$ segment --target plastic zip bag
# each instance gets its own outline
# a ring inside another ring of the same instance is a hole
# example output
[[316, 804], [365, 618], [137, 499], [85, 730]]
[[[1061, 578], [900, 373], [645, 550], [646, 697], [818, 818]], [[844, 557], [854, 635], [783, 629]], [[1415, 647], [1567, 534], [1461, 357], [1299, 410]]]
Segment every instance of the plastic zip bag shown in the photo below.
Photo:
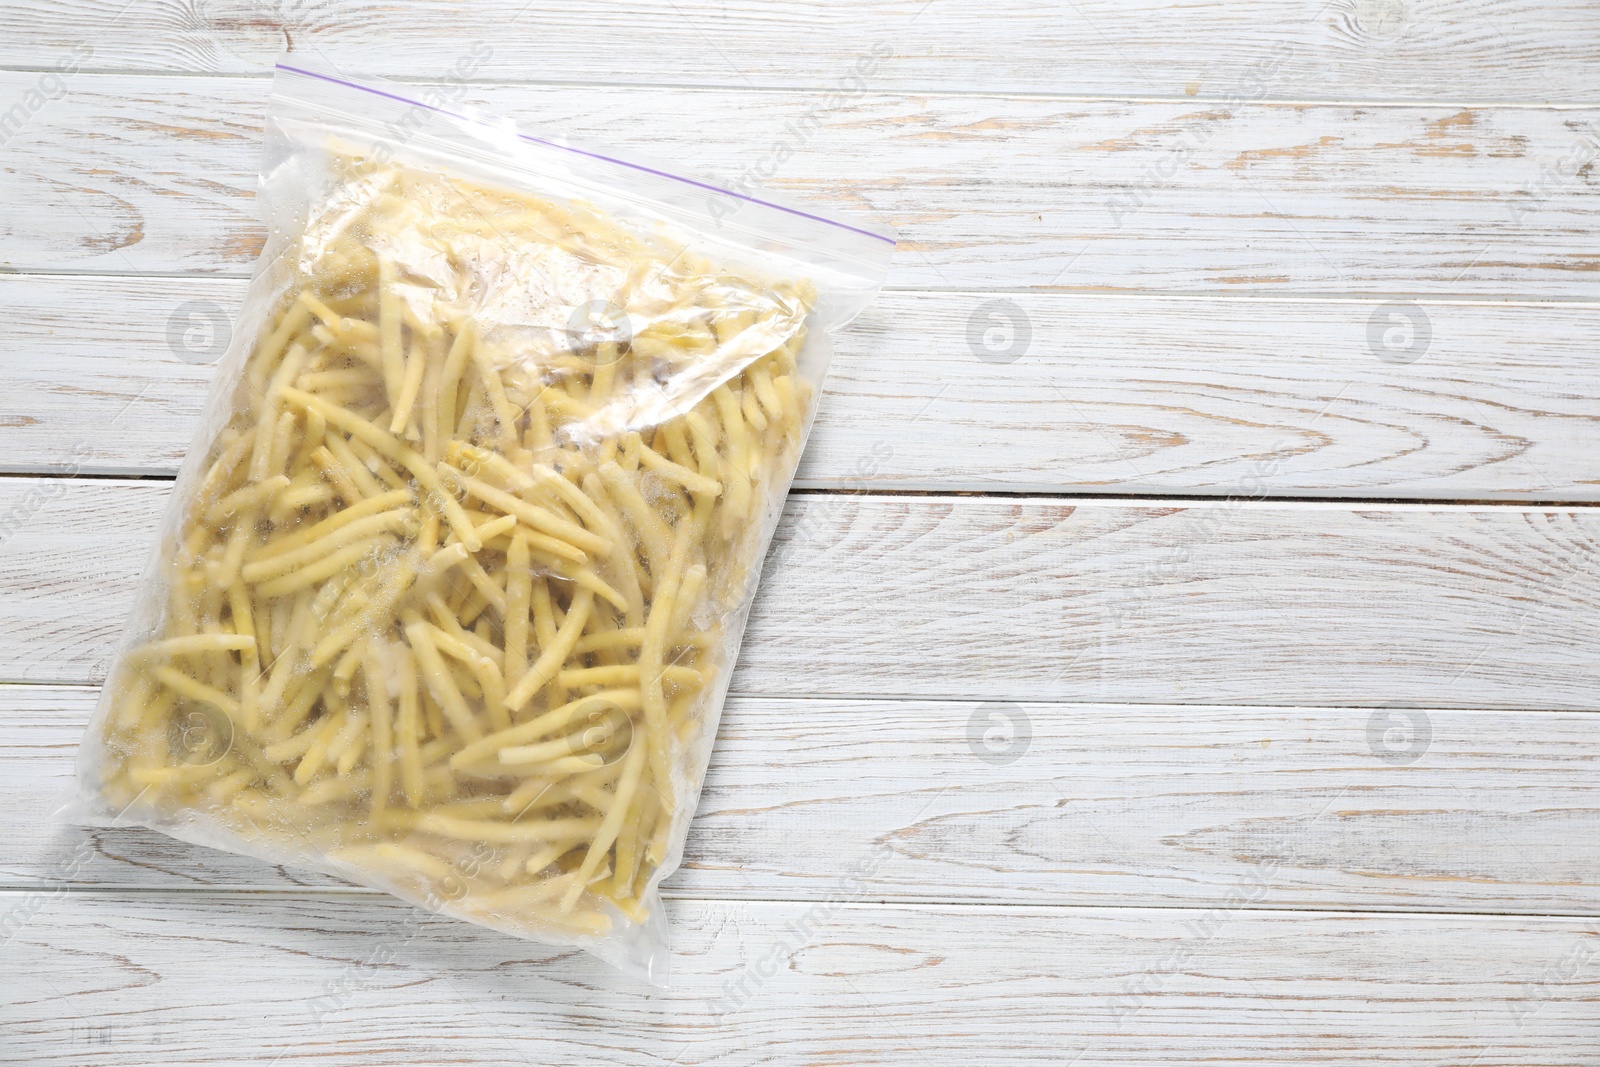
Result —
[[500, 931], [588, 951], [649, 981], [664, 982], [668, 956], [657, 887], [678, 864], [762, 561], [795, 469], [830, 356], [829, 336], [876, 296], [894, 243], [889, 234], [521, 131], [381, 83], [359, 84], [297, 61], [277, 67], [260, 186], [269, 239], [174, 493], [119, 656], [79, 755], [79, 817], [155, 828], [181, 839], [334, 874]]

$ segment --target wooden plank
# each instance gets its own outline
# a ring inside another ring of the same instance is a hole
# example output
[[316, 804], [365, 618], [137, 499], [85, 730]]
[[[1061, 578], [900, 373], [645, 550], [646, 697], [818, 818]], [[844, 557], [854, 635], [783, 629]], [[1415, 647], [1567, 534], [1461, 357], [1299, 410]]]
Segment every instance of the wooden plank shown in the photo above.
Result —
[[[824, 495], [791, 497], [747, 632], [734, 690], [753, 694], [1138, 703], [1376, 706], [1392, 699], [1463, 708], [1591, 709], [1600, 690], [1593, 668], [1594, 621], [1600, 578], [1594, 559], [1600, 512], [1590, 509], [1228, 502], [1174, 505], [1147, 502]], [[168, 483], [0, 478], [0, 597], [10, 616], [0, 639], [0, 680], [77, 683], [102, 675], [146, 557]]]
[[19, 908], [27, 916], [5, 947], [14, 981], [0, 985], [0, 1015], [10, 1056], [40, 1067], [136, 1057], [140, 1063], [536, 1064], [807, 1063], [1106, 1067], [1126, 1063], [1474, 1065], [1497, 1067], [1590, 1063], [1600, 1056], [1600, 931], [1592, 920], [1169, 910], [866, 905], [842, 885], [838, 904], [676, 902], [668, 908], [676, 954], [672, 988], [655, 991], [570, 951], [540, 948], [378, 899], [316, 895], [0, 893], [0, 914]]
[[[1379, 303], [1148, 298], [1088, 295], [889, 292], [843, 336], [797, 485], [817, 488], [1249, 495], [1600, 500], [1600, 308], [1584, 305], [1474, 305], [1432, 302], [1405, 307], [1427, 324], [1427, 348], [1409, 365], [1376, 356], [1368, 331], [1394, 329]], [[0, 276], [0, 316], [11, 325], [0, 337], [0, 471], [171, 475], [191, 438], [209, 378], [209, 368], [189, 361], [215, 354], [244, 292], [237, 279]], [[1014, 358], [993, 355], [969, 338], [969, 323], [985, 329], [1010, 317], [1030, 338]]]
[[[1225, 906], [1247, 885], [1247, 907], [1600, 914], [1600, 739], [1591, 713], [1063, 705], [734, 697], [726, 708], [682, 870], [665, 887], [676, 898], [820, 900], [833, 891], [840, 867], [858, 856], [881, 855], [863, 881], [873, 900], [978, 903]], [[85, 687], [0, 686], [0, 802], [9, 848], [0, 861], [0, 885], [106, 889], [205, 888], [280, 890], [343, 883], [180, 842], [147, 830], [66, 828], [50, 814], [71, 785], [72, 761], [96, 693]]]
[[[905, 237], [889, 277], [893, 287], [1188, 291], [1203, 292], [1595, 298], [1593, 234], [1600, 208], [1581, 175], [1600, 150], [1597, 109], [1131, 103], [986, 96], [862, 95], [828, 110], [797, 149], [792, 126], [827, 101], [827, 93], [552, 86], [472, 87], [462, 101], [583, 139], [612, 143], [731, 181], [752, 168], [777, 174], [762, 187], [893, 223]], [[261, 243], [252, 207], [266, 84], [256, 79], [79, 74], [65, 98], [46, 102], [6, 144], [10, 163], [0, 177], [0, 261], [9, 270], [244, 273]], [[0, 99], [24, 95], [39, 75], [0, 73]]]
[[404, 76], [442, 76], [463, 59], [462, 76], [481, 79], [715, 85], [735, 87], [840, 86], [876, 48], [883, 61], [864, 69], [872, 86], [906, 91], [988, 91], [1290, 99], [1594, 100], [1594, 82], [1584, 73], [1600, 60], [1600, 32], [1583, 0], [1505, 0], [1490, 8], [1465, 0], [1409, 5], [1378, 0], [1243, 0], [1225, 5], [1173, 5], [1155, 0], [1078, 0], [1065, 8], [1008, 0], [982, 4], [919, 0], [845, 7], [816, 0], [743, 10], [707, 0], [659, 4], [581, 0], [550, 7], [517, 0], [389, 5], [366, 0], [303, 3], [218, 0], [201, 5], [84, 0], [65, 6], [44, 0], [18, 0], [0, 17], [0, 64], [46, 68], [77, 46], [92, 46], [91, 69], [258, 73], [286, 48], [332, 61], [344, 70]]

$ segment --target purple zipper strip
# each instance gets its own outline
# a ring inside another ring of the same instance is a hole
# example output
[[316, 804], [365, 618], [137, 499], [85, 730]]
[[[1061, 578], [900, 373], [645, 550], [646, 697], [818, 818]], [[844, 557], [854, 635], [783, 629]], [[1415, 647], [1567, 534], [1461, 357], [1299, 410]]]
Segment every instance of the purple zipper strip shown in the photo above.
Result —
[[[524, 141], [558, 149], [658, 176], [839, 228], [894, 245], [896, 239], [832, 219], [747, 195], [726, 188], [621, 159], [581, 149], [518, 132], [517, 136]], [[477, 122], [472, 118], [410, 98], [397, 95], [358, 83], [279, 63], [276, 69], [335, 84], [424, 109], [466, 122]]]

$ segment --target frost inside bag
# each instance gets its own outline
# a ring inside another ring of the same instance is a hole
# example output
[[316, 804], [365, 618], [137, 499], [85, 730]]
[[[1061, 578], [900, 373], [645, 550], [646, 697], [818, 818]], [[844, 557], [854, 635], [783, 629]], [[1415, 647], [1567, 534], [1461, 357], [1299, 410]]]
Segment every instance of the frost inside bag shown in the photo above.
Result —
[[543, 942], [580, 947], [659, 983], [668, 958], [657, 888], [680, 858], [764, 551], [792, 478], [830, 355], [828, 336], [876, 295], [894, 242], [888, 235], [544, 138], [424, 101], [402, 86], [352, 83], [312, 67], [279, 65], [269, 117], [261, 199], [270, 237], [175, 493], [128, 632], [80, 755], [81, 815], [153, 827], [182, 839], [338, 874], [447, 914]]

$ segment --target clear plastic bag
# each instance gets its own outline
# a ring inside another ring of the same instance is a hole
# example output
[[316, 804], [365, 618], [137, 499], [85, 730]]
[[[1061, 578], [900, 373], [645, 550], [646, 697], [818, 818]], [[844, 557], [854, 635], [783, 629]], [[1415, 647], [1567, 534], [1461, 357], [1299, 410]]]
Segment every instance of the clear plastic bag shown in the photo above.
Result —
[[763, 556], [796, 466], [830, 356], [829, 335], [875, 297], [894, 243], [890, 235], [520, 131], [384, 84], [355, 84], [319, 68], [283, 62], [275, 77], [260, 195], [270, 236], [171, 503], [123, 645], [80, 753], [79, 817], [152, 827], [182, 839], [335, 874], [451, 915], [542, 942], [580, 947], [658, 983], [668, 960], [657, 887], [678, 863]]

